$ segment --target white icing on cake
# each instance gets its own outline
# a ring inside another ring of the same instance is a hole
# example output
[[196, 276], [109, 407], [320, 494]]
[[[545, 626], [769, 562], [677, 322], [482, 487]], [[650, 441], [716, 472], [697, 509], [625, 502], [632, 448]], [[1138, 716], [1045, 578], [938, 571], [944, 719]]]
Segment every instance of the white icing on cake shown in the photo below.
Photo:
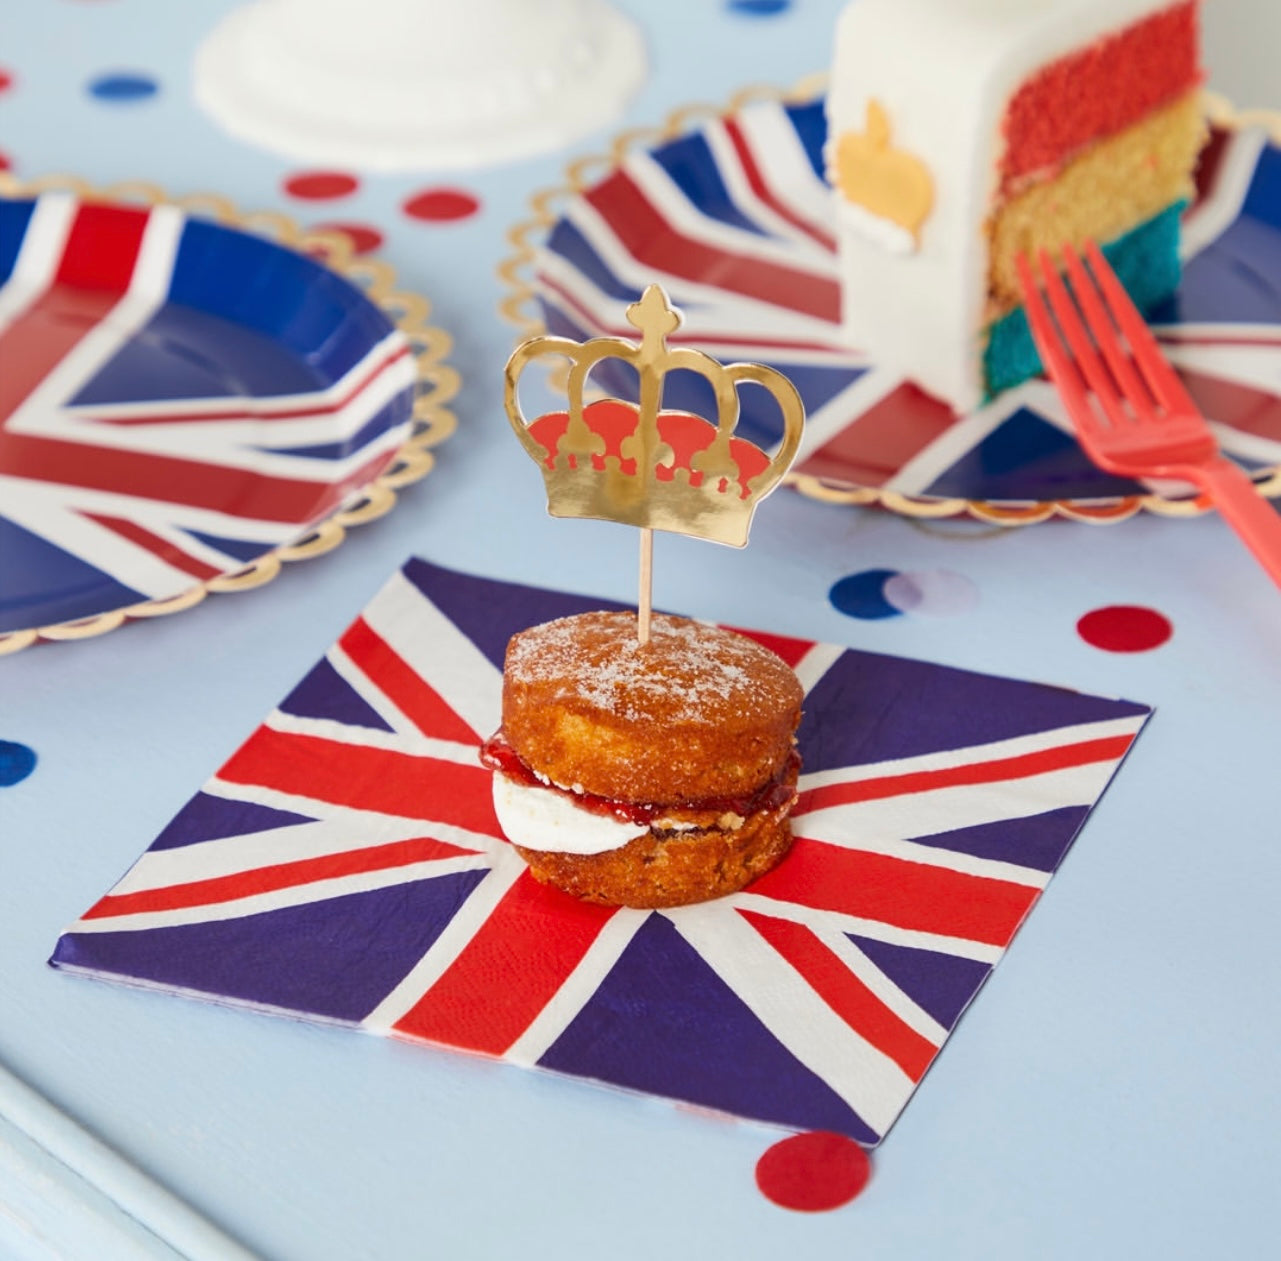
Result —
[[909, 231], [891, 220], [874, 214], [841, 198], [838, 207], [838, 217], [842, 228], [863, 236], [872, 243], [893, 254], [906, 255], [915, 251], [915, 239]]
[[554, 789], [530, 787], [517, 782], [500, 772], [493, 775], [493, 800], [499, 823], [510, 841], [525, 848], [539, 851], [589, 855], [617, 849], [650, 830], [648, 825], [629, 823], [585, 809], [573, 801], [572, 796]]
[[982, 230], [996, 189], [1001, 147], [999, 124], [1013, 90], [1043, 65], [1171, 5], [1174, 0], [852, 0], [838, 21], [827, 102], [830, 176], [835, 142], [843, 132], [863, 130], [869, 98], [882, 104], [892, 127], [893, 145], [927, 164], [935, 197], [914, 252], [898, 254], [852, 225], [838, 192], [838, 225], [845, 339], [877, 363], [895, 369], [964, 412], [975, 408], [983, 399], [982, 356], [987, 290], [987, 254]]

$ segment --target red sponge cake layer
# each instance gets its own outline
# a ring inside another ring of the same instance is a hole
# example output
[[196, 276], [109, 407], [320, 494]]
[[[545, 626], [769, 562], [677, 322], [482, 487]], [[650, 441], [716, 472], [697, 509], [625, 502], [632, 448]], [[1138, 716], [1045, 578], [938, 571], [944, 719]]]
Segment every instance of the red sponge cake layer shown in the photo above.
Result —
[[1049, 169], [1094, 140], [1117, 133], [1199, 82], [1202, 76], [1198, 50], [1198, 0], [1183, 0], [1085, 48], [1049, 64], [1022, 84], [1010, 101], [1002, 126], [1006, 146], [1000, 170], [1002, 197], [1024, 177]]

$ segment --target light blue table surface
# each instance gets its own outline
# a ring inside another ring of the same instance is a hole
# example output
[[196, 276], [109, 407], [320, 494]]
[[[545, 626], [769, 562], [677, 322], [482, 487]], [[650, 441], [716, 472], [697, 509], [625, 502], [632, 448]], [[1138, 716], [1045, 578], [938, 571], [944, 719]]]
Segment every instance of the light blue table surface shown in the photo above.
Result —
[[[633, 599], [635, 536], [617, 526], [554, 520], [501, 412], [501, 369], [514, 335], [496, 316], [506, 232], [534, 190], [556, 182], [569, 152], [467, 174], [370, 176], [340, 215], [380, 226], [401, 286], [428, 295], [464, 379], [457, 434], [440, 449], [437, 470], [329, 557], [293, 566], [267, 587], [80, 643], [44, 645], [0, 661], [0, 738], [30, 744], [41, 760], [29, 780], [0, 792], [0, 1064], [84, 1128], [59, 1148], [84, 1180], [69, 1176], [0, 1094], [0, 1257], [135, 1257], [221, 1249], [155, 1223], [149, 1235], [122, 1218], [112, 1151], [257, 1255], [294, 1261], [356, 1261], [363, 1258], [776, 1257], [908, 1258], [1262, 1257], [1276, 1254], [1281, 1118], [1277, 1073], [1281, 850], [1277, 835], [1281, 596], [1219, 519], [1137, 519], [1109, 528], [1060, 521], [1007, 531], [823, 505], [782, 490], [762, 508], [744, 553], [661, 535], [656, 544], [656, 602], [701, 616], [1144, 701], [1158, 711], [1029, 921], [875, 1158], [874, 1180], [859, 1201], [833, 1213], [802, 1215], [775, 1208], [754, 1188], [753, 1165], [778, 1132], [497, 1063], [61, 975], [44, 966], [60, 930], [102, 894], [410, 554], [484, 575]], [[0, 145], [23, 176], [70, 171], [98, 183], [138, 177], [178, 194], [214, 189], [246, 208], [298, 211], [279, 187], [293, 165], [226, 137], [190, 101], [191, 54], [230, 0], [0, 0], [0, 61], [23, 86], [0, 101]], [[647, 31], [652, 72], [624, 124], [651, 124], [687, 101], [720, 102], [747, 83], [786, 84], [825, 66], [836, 2], [799, 0], [779, 17], [746, 19], [715, 0], [619, 0]], [[980, 603], [962, 616], [851, 620], [827, 601], [836, 578], [872, 567], [953, 570], [976, 584]], [[1262, 46], [1281, 47], [1273, 5], [1220, 2], [1208, 14], [1211, 83], [1243, 104], [1281, 105]], [[1154, 652], [1120, 656], [1088, 646], [1074, 628], [1083, 612], [1108, 604], [1150, 605], [1172, 620], [1174, 638]], [[484, 212], [455, 226], [413, 223], [397, 210], [407, 192], [438, 181], [476, 191]], [[94, 74], [127, 68], [155, 75], [163, 91], [148, 103], [109, 110], [83, 91]], [[320, 205], [298, 215], [314, 223], [337, 212]], [[601, 151], [601, 132], [572, 152]]]

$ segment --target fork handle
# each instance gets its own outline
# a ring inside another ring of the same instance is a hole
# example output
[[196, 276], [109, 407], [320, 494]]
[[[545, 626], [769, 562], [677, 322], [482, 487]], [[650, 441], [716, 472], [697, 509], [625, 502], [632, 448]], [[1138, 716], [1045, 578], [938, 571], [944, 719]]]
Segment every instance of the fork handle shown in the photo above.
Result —
[[1276, 583], [1281, 587], [1281, 515], [1273, 504], [1259, 493], [1247, 475], [1237, 465], [1221, 457], [1210, 463], [1186, 470], [1185, 475], [1206, 493], [1229, 524], [1250, 549]]

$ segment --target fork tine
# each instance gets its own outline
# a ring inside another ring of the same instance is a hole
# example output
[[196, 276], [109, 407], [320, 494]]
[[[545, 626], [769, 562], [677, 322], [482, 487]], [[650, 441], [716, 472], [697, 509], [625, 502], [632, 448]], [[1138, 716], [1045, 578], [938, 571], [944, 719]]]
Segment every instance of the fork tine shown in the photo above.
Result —
[[1114, 424], [1125, 423], [1127, 418], [1124, 407], [1108, 371], [1095, 349], [1072, 300], [1047, 251], [1043, 249], [1038, 252], [1047, 295], [1059, 325], [1075, 357], [1082, 376], [1099, 400], [1104, 412]]
[[1113, 317], [1124, 333], [1154, 395], [1168, 410], [1198, 412], [1197, 406], [1173, 367], [1169, 364], [1149, 328], [1095, 242], [1086, 243], [1086, 252], [1093, 274], [1106, 299]]
[[1070, 405], [1074, 403], [1089, 414], [1085, 383], [1071, 357], [1067, 354], [1039, 289], [1035, 282], [1026, 254], [1019, 253], [1015, 261], [1022, 285], [1025, 301], [1025, 310], [1035, 343], [1047, 370], [1060, 390], [1071, 396], [1066, 400]]
[[1101, 299], [1094, 280], [1070, 245], [1065, 244], [1062, 249], [1071, 281], [1072, 293], [1084, 316], [1095, 343], [1105, 358], [1122, 394], [1137, 412], [1151, 413], [1154, 397], [1122, 346], [1114, 324], [1115, 310], [1111, 315]]

